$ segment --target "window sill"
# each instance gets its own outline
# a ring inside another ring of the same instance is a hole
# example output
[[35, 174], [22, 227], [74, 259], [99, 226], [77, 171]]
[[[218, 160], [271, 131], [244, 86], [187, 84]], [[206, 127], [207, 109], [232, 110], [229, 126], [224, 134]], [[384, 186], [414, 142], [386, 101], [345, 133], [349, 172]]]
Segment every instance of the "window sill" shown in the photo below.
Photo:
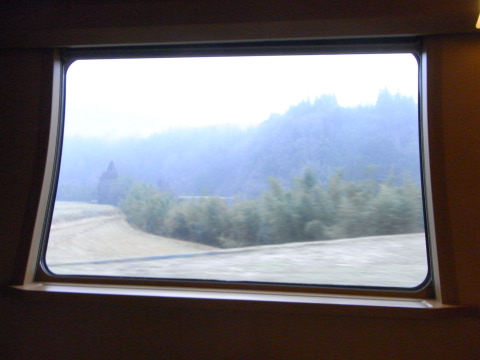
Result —
[[363, 297], [332, 295], [324, 295], [297, 293], [230, 290], [212, 290], [189, 288], [180, 289], [176, 288], [150, 288], [146, 287], [64, 284], [33, 283], [25, 285], [11, 287], [9, 293], [13, 296], [17, 296], [52, 301], [69, 299], [67, 301], [92, 301], [111, 302], [121, 305], [157, 306], [179, 308], [230, 309], [244, 311], [261, 311], [291, 313], [313, 313], [317, 315], [334, 316], [421, 319], [440, 319], [456, 317], [478, 317], [478, 309], [473, 306], [461, 306], [445, 305], [433, 300], [397, 298]]

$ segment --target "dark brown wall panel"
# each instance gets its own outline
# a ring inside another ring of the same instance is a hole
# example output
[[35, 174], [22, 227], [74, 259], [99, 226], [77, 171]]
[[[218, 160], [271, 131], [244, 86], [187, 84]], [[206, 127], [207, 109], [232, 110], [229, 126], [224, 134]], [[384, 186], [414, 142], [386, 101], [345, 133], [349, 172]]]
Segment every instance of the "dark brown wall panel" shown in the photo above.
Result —
[[0, 117], [1, 121], [0, 146], [1, 179], [0, 184], [0, 257], [1, 261], [0, 284], [3, 285], [14, 281], [14, 275], [20, 277], [29, 248], [39, 197], [45, 159], [50, 118], [53, 59], [53, 52], [49, 50], [14, 50], [8, 49], [0, 51]]

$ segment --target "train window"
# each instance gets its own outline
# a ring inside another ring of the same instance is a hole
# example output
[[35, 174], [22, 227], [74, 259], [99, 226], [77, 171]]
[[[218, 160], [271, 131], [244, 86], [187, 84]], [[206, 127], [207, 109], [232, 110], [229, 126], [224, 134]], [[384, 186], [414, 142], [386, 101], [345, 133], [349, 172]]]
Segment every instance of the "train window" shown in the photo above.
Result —
[[51, 199], [51, 217], [47, 220], [42, 265], [49, 276], [203, 281], [243, 284], [273, 284], [418, 289], [428, 281], [428, 247], [424, 205], [419, 104], [419, 65], [416, 53], [401, 51], [345, 53], [276, 48], [272, 51], [251, 51], [219, 47], [201, 52], [197, 48], [117, 52], [71, 52], [65, 56], [64, 97], [57, 165]]

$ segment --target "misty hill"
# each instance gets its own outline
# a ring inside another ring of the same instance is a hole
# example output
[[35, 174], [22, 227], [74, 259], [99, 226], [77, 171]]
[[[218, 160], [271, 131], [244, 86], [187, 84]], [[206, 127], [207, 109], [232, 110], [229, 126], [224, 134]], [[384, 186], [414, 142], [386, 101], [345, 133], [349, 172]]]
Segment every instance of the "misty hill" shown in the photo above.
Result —
[[178, 195], [210, 195], [254, 197], [266, 189], [268, 177], [274, 177], [287, 187], [293, 177], [300, 175], [305, 168], [311, 168], [321, 181], [325, 181], [341, 168], [347, 180], [359, 180], [370, 178], [381, 180], [388, 178], [398, 181], [407, 178], [419, 183], [418, 132], [418, 107], [413, 99], [390, 94], [385, 91], [381, 93], [375, 106], [340, 107], [334, 96], [323, 96], [312, 103], [304, 102], [292, 107], [283, 115], [273, 114], [264, 122], [254, 127], [242, 129], [231, 126], [214, 126], [202, 128], [177, 129], [154, 135], [144, 139], [125, 139], [114, 141], [95, 139], [71, 138], [64, 141], [58, 196], [58, 200], [95, 200], [99, 178], [112, 160], [120, 176], [129, 176], [137, 180], [158, 185], [161, 190], [173, 192]]

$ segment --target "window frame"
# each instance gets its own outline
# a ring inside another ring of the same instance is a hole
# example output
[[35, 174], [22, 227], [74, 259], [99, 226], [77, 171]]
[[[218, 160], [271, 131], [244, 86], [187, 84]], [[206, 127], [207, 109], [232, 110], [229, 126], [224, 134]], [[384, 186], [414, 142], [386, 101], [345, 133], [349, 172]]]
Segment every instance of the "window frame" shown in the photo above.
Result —
[[[54, 73], [52, 97], [52, 114], [45, 173], [29, 259], [24, 283], [68, 284], [110, 286], [137, 286], [151, 288], [170, 288], [203, 289], [215, 291], [257, 291], [318, 294], [329, 295], [367, 296], [424, 299], [433, 299], [438, 296], [439, 290], [436, 281], [438, 269], [433, 260], [435, 252], [435, 241], [429, 161], [425, 82], [425, 55], [420, 37], [409, 38], [333, 40], [235, 42], [184, 44], [171, 44], [159, 46], [138, 46], [73, 49], [57, 50], [54, 61]], [[144, 58], [162, 56], [167, 57], [190, 56], [215, 56], [294, 54], [343, 54], [392, 53], [395, 52], [410, 52], [416, 57], [419, 64], [419, 88], [418, 103], [422, 190], [423, 197], [428, 268], [428, 273], [424, 282], [413, 289], [378, 287], [323, 285], [308, 285], [265, 283], [247, 283], [197, 280], [157, 279], [55, 275], [49, 272], [45, 264], [45, 255], [58, 180], [63, 134], [63, 118], [65, 106], [65, 75], [69, 65], [76, 59], [81, 59], [133, 57]]]

